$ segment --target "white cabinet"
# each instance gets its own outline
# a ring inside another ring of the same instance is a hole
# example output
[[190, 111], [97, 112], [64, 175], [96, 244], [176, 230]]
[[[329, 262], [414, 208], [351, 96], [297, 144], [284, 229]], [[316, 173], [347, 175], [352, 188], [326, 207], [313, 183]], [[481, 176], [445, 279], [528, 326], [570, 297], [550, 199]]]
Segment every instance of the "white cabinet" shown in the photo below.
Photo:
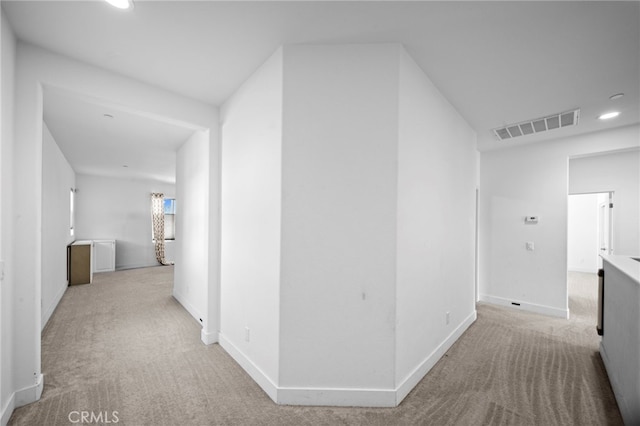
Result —
[[115, 260], [116, 240], [93, 240], [93, 257], [92, 268], [94, 273], [113, 271], [115, 271]]

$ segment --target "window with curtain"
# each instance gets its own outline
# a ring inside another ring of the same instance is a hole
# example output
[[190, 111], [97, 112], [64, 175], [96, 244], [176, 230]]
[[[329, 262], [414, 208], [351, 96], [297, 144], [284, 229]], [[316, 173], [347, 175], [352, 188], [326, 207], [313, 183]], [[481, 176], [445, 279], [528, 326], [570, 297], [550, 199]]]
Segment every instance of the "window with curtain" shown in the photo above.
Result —
[[[166, 230], [165, 217], [166, 205], [164, 195], [163, 193], [151, 193], [152, 234], [155, 248], [157, 262], [163, 265], [171, 265], [174, 263], [166, 261], [165, 254], [165, 228]], [[171, 222], [175, 224], [175, 209], [172, 209]], [[175, 200], [169, 199], [173, 201], [170, 205], [175, 206]]]
[[168, 240], [175, 240], [175, 199], [171, 198], [164, 198], [164, 237], [165, 241]]

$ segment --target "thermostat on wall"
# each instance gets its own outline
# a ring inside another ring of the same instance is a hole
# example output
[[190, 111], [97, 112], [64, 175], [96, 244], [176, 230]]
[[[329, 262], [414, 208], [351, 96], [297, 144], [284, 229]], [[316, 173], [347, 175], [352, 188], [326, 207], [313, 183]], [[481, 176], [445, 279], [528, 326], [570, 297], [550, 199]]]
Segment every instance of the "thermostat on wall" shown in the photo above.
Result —
[[525, 223], [528, 224], [537, 224], [538, 222], [538, 216], [526, 216], [525, 219]]

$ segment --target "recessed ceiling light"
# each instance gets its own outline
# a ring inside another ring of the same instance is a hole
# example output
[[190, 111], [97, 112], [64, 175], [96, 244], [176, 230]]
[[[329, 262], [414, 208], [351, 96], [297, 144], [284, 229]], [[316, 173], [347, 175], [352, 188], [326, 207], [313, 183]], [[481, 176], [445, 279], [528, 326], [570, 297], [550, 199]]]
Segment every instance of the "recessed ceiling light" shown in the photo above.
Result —
[[108, 3], [117, 8], [122, 9], [128, 9], [133, 6], [133, 2], [129, 0], [106, 0]]
[[601, 120], [605, 120], [617, 117], [620, 113], [621, 112], [615, 111], [607, 113], [606, 113], [599, 116], [598, 118]]

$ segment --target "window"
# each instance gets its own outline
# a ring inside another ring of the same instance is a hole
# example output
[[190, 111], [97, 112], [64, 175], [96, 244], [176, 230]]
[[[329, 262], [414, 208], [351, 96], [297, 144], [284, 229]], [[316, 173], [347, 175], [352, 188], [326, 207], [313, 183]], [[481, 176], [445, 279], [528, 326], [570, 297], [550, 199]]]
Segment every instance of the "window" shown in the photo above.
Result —
[[164, 230], [165, 240], [175, 240], [175, 199], [171, 198], [164, 198]]

